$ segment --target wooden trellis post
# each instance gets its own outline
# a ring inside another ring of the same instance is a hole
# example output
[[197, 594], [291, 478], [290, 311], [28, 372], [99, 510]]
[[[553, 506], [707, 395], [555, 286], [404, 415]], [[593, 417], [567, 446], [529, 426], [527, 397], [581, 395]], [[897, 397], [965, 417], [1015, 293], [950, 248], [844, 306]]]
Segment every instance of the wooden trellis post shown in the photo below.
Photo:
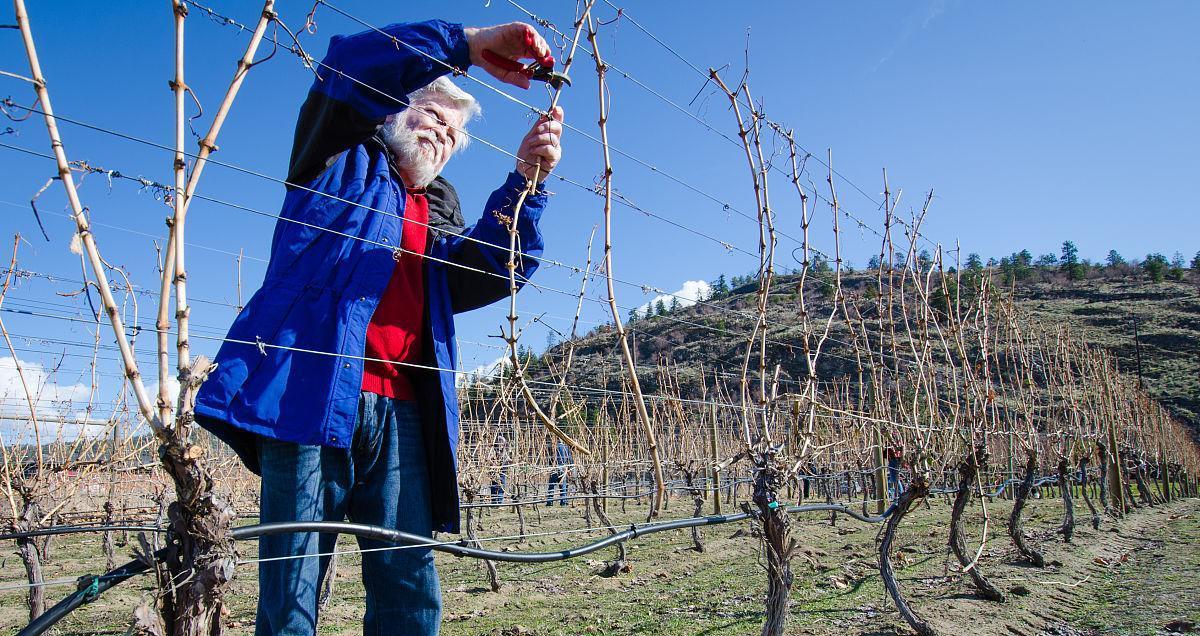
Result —
[[1114, 511], [1120, 516], [1125, 516], [1126, 506], [1124, 494], [1123, 462], [1120, 456], [1115, 426], [1109, 425], [1108, 440], [1109, 468], [1108, 472], [1110, 496], [1112, 501]]
[[887, 467], [883, 448], [884, 440], [882, 429], [882, 423], [876, 429], [876, 438], [873, 452], [876, 469], [874, 472], [874, 480], [877, 500], [876, 504], [876, 514], [883, 514], [888, 500], [886, 480], [886, 473]]
[[606, 426], [601, 425], [602, 434], [602, 472], [601, 470], [602, 487], [605, 494], [601, 495], [596, 495], [601, 497], [600, 502], [601, 510], [606, 513], [608, 512], [607, 501], [607, 492], [609, 488], [610, 480], [609, 474], [610, 440], [609, 432]]
[[717, 421], [718, 415], [716, 403], [711, 406], [712, 417], [710, 423], [709, 431], [711, 471], [711, 485], [714, 514], [721, 514], [720, 479], [719, 461], [720, 463], [718, 440], [718, 428]]

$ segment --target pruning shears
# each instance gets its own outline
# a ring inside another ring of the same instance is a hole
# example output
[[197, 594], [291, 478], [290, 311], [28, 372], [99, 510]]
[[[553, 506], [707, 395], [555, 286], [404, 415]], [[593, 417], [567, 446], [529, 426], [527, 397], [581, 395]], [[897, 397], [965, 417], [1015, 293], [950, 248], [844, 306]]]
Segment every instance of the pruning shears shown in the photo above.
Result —
[[[494, 65], [508, 71], [515, 71], [533, 80], [545, 82], [557, 89], [561, 89], [563, 85], [571, 86], [571, 79], [565, 74], [554, 71], [555, 58], [549, 54], [526, 65], [500, 55], [489, 49], [485, 49], [482, 54], [485, 60]], [[534, 34], [530, 32], [525, 35], [527, 48], [532, 51], [535, 47]]]

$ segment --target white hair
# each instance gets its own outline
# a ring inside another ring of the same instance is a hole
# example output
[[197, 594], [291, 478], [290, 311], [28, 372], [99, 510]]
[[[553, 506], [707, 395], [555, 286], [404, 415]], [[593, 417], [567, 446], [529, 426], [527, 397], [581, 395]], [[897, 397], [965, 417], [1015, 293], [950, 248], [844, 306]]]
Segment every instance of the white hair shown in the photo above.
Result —
[[[462, 114], [462, 133], [454, 150], [455, 154], [469, 146], [470, 137], [466, 132], [466, 125], [475, 118], [482, 114], [482, 108], [474, 97], [457, 85], [446, 76], [440, 76], [429, 84], [411, 93], [408, 100], [410, 107], [423, 99], [427, 99], [439, 97], [448, 102]], [[403, 112], [395, 114], [398, 119]]]

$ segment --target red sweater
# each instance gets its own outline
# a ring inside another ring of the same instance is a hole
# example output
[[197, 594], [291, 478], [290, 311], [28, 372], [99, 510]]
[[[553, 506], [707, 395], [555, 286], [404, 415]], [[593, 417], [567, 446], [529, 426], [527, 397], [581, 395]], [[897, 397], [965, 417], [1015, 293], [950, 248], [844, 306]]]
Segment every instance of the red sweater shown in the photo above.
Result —
[[362, 390], [388, 397], [404, 400], [414, 400], [416, 396], [410, 378], [412, 368], [369, 359], [375, 359], [408, 363], [420, 363], [422, 354], [425, 299], [423, 260], [427, 245], [429, 206], [423, 191], [413, 192], [407, 192], [399, 256], [388, 285], [368, 326], [366, 341], [366, 348]]

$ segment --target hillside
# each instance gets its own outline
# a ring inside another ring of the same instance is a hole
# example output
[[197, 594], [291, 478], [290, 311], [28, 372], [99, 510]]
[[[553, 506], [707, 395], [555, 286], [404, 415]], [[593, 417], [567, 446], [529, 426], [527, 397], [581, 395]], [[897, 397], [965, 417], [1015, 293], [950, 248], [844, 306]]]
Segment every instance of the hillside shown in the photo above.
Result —
[[1090, 341], [1116, 355], [1124, 371], [1135, 374], [1138, 370], [1138, 344], [1141, 351], [1141, 372], [1147, 392], [1192, 426], [1193, 431], [1200, 431], [1200, 286], [1193, 282], [1153, 282], [1132, 277], [1060, 282], [1036, 282], [1019, 285], [1017, 289], [1020, 307], [1039, 321], [1056, 324], [1066, 323], [1083, 330]]
[[[1066, 324], [1089, 341], [1113, 353], [1123, 371], [1133, 374], [1138, 371], [1138, 349], [1133, 330], [1136, 322], [1140, 344], [1141, 372], [1147, 391], [1200, 435], [1200, 276], [1189, 272], [1179, 280], [1153, 281], [1136, 268], [1093, 268], [1079, 281], [1053, 268], [1033, 268], [1016, 280], [1009, 279], [1017, 301], [1017, 310], [1030, 318], [1035, 329], [1052, 330]], [[712, 389], [713, 374], [725, 374], [725, 380], [735, 380], [742, 367], [747, 334], [752, 327], [757, 283], [741, 285], [698, 304], [635, 321], [628, 325], [643, 388], [649, 393], [659, 390], [658, 365], [668, 363], [675, 365], [684, 397], [696, 397]], [[801, 346], [802, 325], [795, 304], [799, 276], [777, 276], [770, 298], [767, 368], [780, 365], [784, 386], [807, 376]], [[620, 390], [622, 379], [620, 356], [611, 325], [602, 326], [574, 341], [575, 357], [571, 373], [574, 384]], [[841, 319], [836, 321], [817, 371], [826, 380], [850, 374], [856, 369], [849, 331]], [[829, 289], [820, 276], [810, 276], [807, 291], [811, 320], [821, 325], [830, 312]], [[875, 273], [859, 272], [845, 276], [842, 287], [853, 297], [873, 294]], [[545, 365], [557, 366], [569, 345], [561, 342], [546, 351], [532, 373], [546, 377]], [[702, 367], [707, 381], [701, 384]]]

